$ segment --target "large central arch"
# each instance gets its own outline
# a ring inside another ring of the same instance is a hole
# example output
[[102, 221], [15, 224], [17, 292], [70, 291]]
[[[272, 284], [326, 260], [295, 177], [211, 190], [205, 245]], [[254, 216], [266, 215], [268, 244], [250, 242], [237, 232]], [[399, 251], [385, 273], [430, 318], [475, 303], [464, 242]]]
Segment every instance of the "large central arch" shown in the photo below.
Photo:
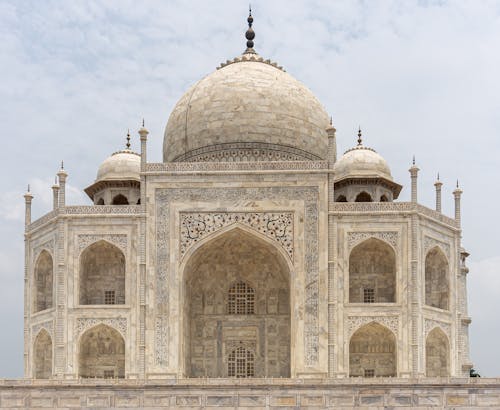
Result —
[[290, 269], [285, 257], [271, 241], [242, 227], [235, 227], [205, 240], [191, 255], [185, 264], [183, 285], [184, 335], [184, 355], [186, 377], [290, 377]]

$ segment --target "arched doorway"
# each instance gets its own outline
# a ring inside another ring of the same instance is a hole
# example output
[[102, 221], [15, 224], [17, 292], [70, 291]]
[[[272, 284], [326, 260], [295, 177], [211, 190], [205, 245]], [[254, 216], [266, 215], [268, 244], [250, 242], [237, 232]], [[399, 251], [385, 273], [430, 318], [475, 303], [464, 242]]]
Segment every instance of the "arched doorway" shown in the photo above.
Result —
[[356, 246], [352, 251], [349, 257], [349, 303], [391, 303], [395, 302], [396, 287], [396, 262], [395, 253], [391, 246], [384, 242], [375, 238], [371, 238]]
[[49, 379], [52, 375], [52, 340], [48, 332], [43, 328], [38, 334], [35, 339], [33, 348], [34, 364], [34, 378], [39, 379]]
[[36, 261], [34, 273], [34, 295], [33, 312], [35, 313], [53, 307], [53, 261], [52, 257], [48, 251], [42, 250]]
[[124, 378], [125, 374], [125, 346], [124, 339], [118, 331], [106, 325], [102, 324], [94, 327], [88, 330], [82, 335], [79, 345], [79, 377], [84, 378]]
[[394, 334], [387, 328], [377, 323], [373, 322], [358, 329], [351, 337], [349, 347], [349, 375], [352, 377], [396, 377], [396, 343]]
[[91, 245], [82, 252], [80, 259], [80, 276], [79, 299], [81, 305], [118, 304], [125, 304], [125, 258], [122, 252], [115, 246], [105, 241], [100, 241]]
[[425, 260], [425, 304], [431, 306], [446, 310], [449, 309], [449, 284], [448, 273], [449, 269], [447, 259], [439, 247], [433, 247], [427, 254]]
[[186, 376], [194, 377], [290, 377], [290, 300], [289, 267], [284, 257], [276, 247], [258, 236], [240, 228], [234, 228], [204, 243], [194, 252], [185, 265], [184, 274], [184, 340]]
[[426, 341], [426, 376], [430, 377], [449, 376], [449, 347], [448, 338], [442, 330], [436, 327], [428, 335]]

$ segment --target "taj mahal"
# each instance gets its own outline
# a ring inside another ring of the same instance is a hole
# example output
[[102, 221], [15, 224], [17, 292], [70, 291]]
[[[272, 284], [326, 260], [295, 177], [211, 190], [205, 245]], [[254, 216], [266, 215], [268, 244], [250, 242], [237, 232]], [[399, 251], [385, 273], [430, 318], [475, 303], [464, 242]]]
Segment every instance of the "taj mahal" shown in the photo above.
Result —
[[[461, 245], [461, 190], [458, 185], [453, 192], [455, 214], [451, 217], [442, 214], [441, 181], [435, 181], [435, 206], [431, 209], [418, 203], [418, 165], [409, 161], [409, 202], [397, 201], [405, 181], [394, 181], [389, 164], [370, 144], [369, 129], [338, 137], [330, 116], [310, 90], [274, 62], [259, 55], [254, 47], [253, 17], [250, 12], [244, 53], [224, 62], [186, 91], [170, 114], [164, 134], [162, 163], [148, 163], [148, 131], [144, 122], [139, 129], [140, 152], [133, 152], [128, 134], [125, 146], [104, 159], [85, 191], [93, 205], [66, 205], [67, 172], [62, 166], [52, 187], [54, 209], [37, 220], [31, 221], [32, 193], [25, 193], [25, 274], [24, 370], [26, 379], [46, 388], [23, 396], [23, 404], [51, 390], [46, 386], [105, 386], [107, 400], [95, 392], [50, 393], [53, 407], [77, 406], [118, 407], [121, 399], [142, 408], [207, 407], [244, 408], [360, 406], [442, 406], [454, 404], [448, 400], [449, 380], [454, 380], [458, 405], [472, 365], [469, 354], [466, 250]], [[386, 384], [379, 393], [363, 394], [363, 386]], [[345, 153], [337, 152], [337, 137], [353, 144]], [[163, 387], [168, 394], [150, 390], [149, 384]], [[464, 404], [480, 406], [469, 397]], [[420, 395], [411, 389], [420, 384]], [[130, 395], [131, 386], [141, 393]]]

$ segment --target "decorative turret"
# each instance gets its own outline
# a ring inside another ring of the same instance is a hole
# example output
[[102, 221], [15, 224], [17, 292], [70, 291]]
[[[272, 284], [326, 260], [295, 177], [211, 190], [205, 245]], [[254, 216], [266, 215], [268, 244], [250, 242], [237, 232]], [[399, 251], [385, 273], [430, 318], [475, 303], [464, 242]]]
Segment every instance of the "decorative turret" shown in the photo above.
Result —
[[64, 208], [65, 206], [65, 192], [66, 180], [68, 175], [66, 171], [64, 169], [64, 163], [65, 162], [61, 161], [61, 168], [57, 174], [59, 181], [59, 203], [58, 207], [60, 208]]
[[330, 121], [329, 124], [326, 129], [327, 134], [328, 138], [328, 156], [329, 168], [333, 168], [334, 164], [337, 160], [336, 131], [335, 127], [333, 125], [332, 117], [330, 117]]
[[144, 170], [145, 165], [147, 161], [147, 137], [149, 133], [149, 132], [145, 127], [145, 123], [143, 118], [142, 122], [142, 126], [139, 130], [138, 132], [140, 137], [141, 147], [140, 155], [141, 157], [141, 170]]
[[434, 184], [436, 191], [436, 210], [437, 212], [441, 212], [442, 209], [441, 204], [442, 203], [441, 198], [441, 188], [443, 184], [442, 183], [440, 180], [439, 173], [438, 173], [436, 182]]
[[463, 192], [459, 187], [459, 184], [457, 179], [456, 188], [453, 192], [453, 193], [455, 200], [455, 219], [459, 227], [460, 225], [461, 227], [461, 196]]
[[59, 204], [59, 192], [60, 186], [59, 188], [58, 181], [57, 176], [56, 176], [54, 184], [52, 187], [53, 197], [53, 210], [55, 210], [58, 208]]
[[416, 165], [415, 160], [415, 156], [414, 156], [412, 161], [412, 165], [410, 169], [409, 170], [411, 177], [411, 202], [416, 203], [418, 198], [417, 195], [417, 182], [419, 169]]
[[31, 224], [31, 207], [33, 196], [30, 191], [30, 185], [28, 185], [27, 190], [28, 191], [24, 194], [25, 202], [25, 227], [26, 227]]

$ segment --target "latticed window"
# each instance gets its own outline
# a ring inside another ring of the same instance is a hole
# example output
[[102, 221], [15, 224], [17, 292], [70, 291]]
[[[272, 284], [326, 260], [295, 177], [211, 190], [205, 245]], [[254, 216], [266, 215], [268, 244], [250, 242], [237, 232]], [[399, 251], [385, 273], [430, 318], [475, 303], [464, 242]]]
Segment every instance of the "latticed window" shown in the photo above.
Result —
[[364, 372], [364, 377], [374, 377], [375, 375], [375, 370], [373, 369], [365, 369]]
[[364, 303], [374, 303], [375, 301], [375, 290], [372, 288], [364, 288], [363, 291], [363, 299]]
[[112, 305], [116, 303], [115, 296], [115, 291], [113, 290], [108, 290], [104, 292], [104, 303], [107, 304]]
[[239, 347], [231, 352], [228, 359], [228, 376], [231, 377], [241, 378], [254, 377], [254, 356], [252, 352], [242, 347]]
[[232, 286], [229, 290], [228, 299], [228, 314], [254, 314], [255, 296], [255, 290], [245, 282], [238, 282]]

